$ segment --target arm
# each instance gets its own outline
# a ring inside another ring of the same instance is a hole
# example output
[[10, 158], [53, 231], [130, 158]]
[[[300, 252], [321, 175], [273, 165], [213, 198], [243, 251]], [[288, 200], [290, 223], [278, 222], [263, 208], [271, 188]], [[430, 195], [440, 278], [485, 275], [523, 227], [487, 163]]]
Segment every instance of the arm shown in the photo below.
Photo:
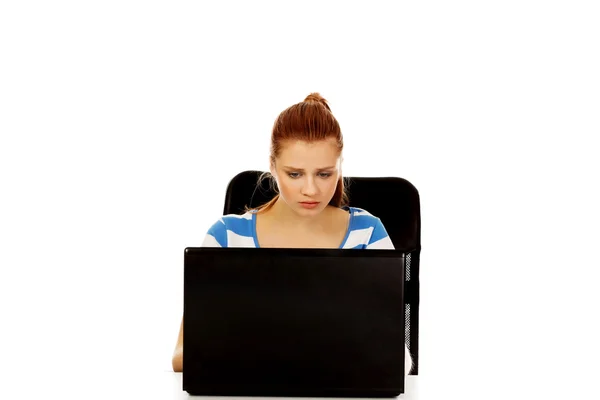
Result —
[[[225, 225], [221, 219], [213, 224], [207, 233], [201, 247], [227, 247], [227, 235]], [[180, 329], [176, 345], [172, 359], [173, 372], [183, 372], [183, 317], [182, 319]]]
[[369, 239], [366, 249], [394, 249], [394, 246], [383, 224], [378, 217], [373, 227], [373, 230]]
[[182, 372], [183, 368], [183, 319], [182, 319], [178, 338], [172, 360], [172, 366], [174, 372]]
[[412, 357], [409, 351], [407, 346], [405, 344], [405, 376], [410, 374], [411, 371], [413, 366]]

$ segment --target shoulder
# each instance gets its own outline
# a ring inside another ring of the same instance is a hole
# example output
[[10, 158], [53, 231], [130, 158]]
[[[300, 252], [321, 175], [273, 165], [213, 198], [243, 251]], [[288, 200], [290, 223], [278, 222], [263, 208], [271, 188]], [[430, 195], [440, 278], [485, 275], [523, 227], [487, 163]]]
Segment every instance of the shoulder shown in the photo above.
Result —
[[349, 211], [351, 215], [351, 220], [349, 236], [349, 244], [354, 248], [372, 248], [393, 249], [394, 247], [382, 222], [377, 216], [364, 209], [356, 207], [349, 207]]
[[379, 218], [368, 211], [364, 209], [356, 207], [348, 207], [351, 215], [352, 219], [362, 227], [376, 226], [377, 225], [382, 223]]
[[237, 214], [230, 214], [222, 216], [217, 223], [221, 223], [221, 224], [231, 228], [244, 227], [252, 223], [253, 213], [247, 212], [239, 215]]
[[254, 244], [253, 235], [253, 213], [247, 212], [241, 215], [235, 214], [228, 214], [223, 216], [218, 220], [212, 224], [207, 233], [204, 241], [203, 246], [208, 247], [249, 247]]

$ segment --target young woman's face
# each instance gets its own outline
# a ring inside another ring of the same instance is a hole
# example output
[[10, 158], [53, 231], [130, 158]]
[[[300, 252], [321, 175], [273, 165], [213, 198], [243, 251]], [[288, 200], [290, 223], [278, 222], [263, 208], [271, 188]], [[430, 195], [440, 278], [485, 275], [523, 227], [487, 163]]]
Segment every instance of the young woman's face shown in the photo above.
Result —
[[284, 143], [280, 156], [275, 161], [275, 165], [271, 165], [271, 172], [276, 179], [279, 188], [280, 198], [293, 210], [302, 215], [315, 215], [326, 208], [334, 194], [340, 174], [341, 161], [339, 151], [334, 140], [330, 139], [311, 143], [303, 141], [291, 141]]

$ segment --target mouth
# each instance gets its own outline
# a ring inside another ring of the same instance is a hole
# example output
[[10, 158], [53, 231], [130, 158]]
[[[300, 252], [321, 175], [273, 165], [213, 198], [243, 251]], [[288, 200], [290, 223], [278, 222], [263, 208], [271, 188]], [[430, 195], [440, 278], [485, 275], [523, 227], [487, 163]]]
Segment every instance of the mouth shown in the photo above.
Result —
[[306, 209], [315, 209], [321, 203], [319, 202], [299, 202], [300, 206]]

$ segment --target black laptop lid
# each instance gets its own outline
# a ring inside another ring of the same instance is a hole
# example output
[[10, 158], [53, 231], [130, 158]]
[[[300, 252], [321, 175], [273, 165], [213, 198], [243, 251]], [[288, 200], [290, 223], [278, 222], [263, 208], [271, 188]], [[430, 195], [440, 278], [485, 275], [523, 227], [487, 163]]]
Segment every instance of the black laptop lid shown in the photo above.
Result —
[[187, 248], [185, 252], [184, 273], [184, 326], [183, 389], [192, 394], [260, 396], [334, 396], [361, 397], [396, 396], [404, 391], [404, 349], [405, 321], [403, 300], [404, 254], [393, 250], [236, 248]]

